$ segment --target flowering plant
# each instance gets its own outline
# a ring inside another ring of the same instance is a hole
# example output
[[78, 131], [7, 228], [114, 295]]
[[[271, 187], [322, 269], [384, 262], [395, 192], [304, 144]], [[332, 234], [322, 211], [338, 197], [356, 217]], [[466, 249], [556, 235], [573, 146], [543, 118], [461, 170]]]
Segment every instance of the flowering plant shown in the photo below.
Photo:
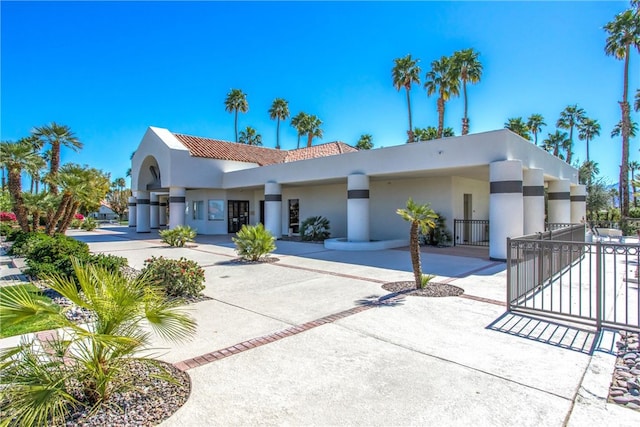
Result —
[[146, 275], [151, 282], [161, 286], [169, 297], [197, 297], [204, 288], [204, 270], [194, 261], [182, 257], [178, 260], [152, 256], [151, 258], [145, 260], [143, 269], [141, 274]]
[[74, 215], [74, 219], [76, 219], [80, 221], [82, 221], [86, 218], [82, 215], [83, 214], [77, 213]]
[[17, 221], [17, 219], [16, 215], [12, 212], [0, 212], [0, 222], [12, 222]]

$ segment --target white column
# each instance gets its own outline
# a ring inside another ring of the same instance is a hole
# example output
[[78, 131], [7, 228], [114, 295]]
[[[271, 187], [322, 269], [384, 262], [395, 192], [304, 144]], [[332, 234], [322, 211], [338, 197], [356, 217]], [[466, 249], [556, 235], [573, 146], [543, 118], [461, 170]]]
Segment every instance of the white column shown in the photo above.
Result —
[[182, 187], [170, 187], [169, 204], [169, 213], [170, 219], [169, 228], [172, 229], [177, 226], [185, 224], [185, 217], [186, 195], [186, 189]]
[[571, 222], [570, 190], [570, 181], [565, 179], [553, 181], [549, 181], [548, 192], [548, 223], [561, 223], [565, 224]]
[[527, 235], [545, 231], [545, 210], [544, 187], [544, 173], [542, 169], [532, 168], [523, 171], [523, 234]]
[[167, 202], [167, 198], [165, 197], [159, 197], [158, 221], [158, 226], [166, 226], [167, 218], [166, 212]]
[[151, 193], [150, 201], [149, 206], [149, 227], [153, 230], [158, 230], [158, 216], [159, 214], [158, 209], [160, 206], [160, 202], [158, 199], [158, 193]]
[[265, 185], [265, 199], [264, 207], [265, 211], [264, 213], [265, 229], [269, 231], [272, 235], [278, 239], [282, 237], [282, 202], [281, 185], [274, 182], [267, 182]]
[[490, 163], [490, 203], [489, 207], [490, 231], [490, 246], [489, 250], [491, 259], [502, 260], [507, 260], [507, 248], [506, 241], [508, 237], [515, 237], [523, 235], [523, 179], [522, 164], [520, 160], [508, 160]]
[[570, 209], [571, 223], [577, 224], [580, 223], [584, 223], [586, 220], [586, 185], [575, 185], [570, 187]]
[[128, 198], [128, 221], [129, 227], [136, 227], [136, 197], [132, 196]]
[[369, 229], [369, 176], [361, 174], [352, 174], [347, 177], [347, 240], [355, 242], [363, 241], [366, 242], [370, 240]]
[[138, 191], [137, 195], [136, 218], [137, 216], [136, 225], [136, 231], [139, 233], [146, 233], [150, 232], [150, 226], [149, 217], [150, 211], [149, 206], [150, 202], [149, 197], [149, 191]]

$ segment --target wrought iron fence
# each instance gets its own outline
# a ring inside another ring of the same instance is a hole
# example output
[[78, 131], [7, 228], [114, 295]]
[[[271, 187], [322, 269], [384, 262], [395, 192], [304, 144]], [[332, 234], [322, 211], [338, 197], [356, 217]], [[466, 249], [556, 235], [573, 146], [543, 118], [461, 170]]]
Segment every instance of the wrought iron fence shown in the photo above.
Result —
[[466, 220], [454, 219], [454, 246], [458, 245], [459, 246], [465, 245], [472, 246], [489, 246], [489, 220]]
[[574, 226], [566, 229], [508, 240], [507, 281], [507, 298], [509, 311], [543, 314], [548, 317], [557, 318], [593, 325], [599, 330], [603, 327], [609, 327], [640, 331], [640, 300], [638, 288], [638, 270], [640, 262], [640, 244], [597, 243], [584, 242], [585, 226]]

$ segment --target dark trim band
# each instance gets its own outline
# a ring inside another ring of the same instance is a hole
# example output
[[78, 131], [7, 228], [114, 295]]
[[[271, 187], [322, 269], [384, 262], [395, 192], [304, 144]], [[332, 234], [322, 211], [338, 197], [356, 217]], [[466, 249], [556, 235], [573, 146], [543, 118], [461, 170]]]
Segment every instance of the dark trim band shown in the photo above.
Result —
[[523, 186], [523, 196], [528, 197], [543, 197], [544, 195], [544, 186]]
[[551, 191], [548, 195], [548, 199], [551, 200], [570, 200], [570, 193], [568, 192], [557, 192], [551, 193]]
[[186, 197], [182, 196], [172, 196], [170, 197], [169, 198], [169, 203], [185, 203], [186, 201]]
[[490, 194], [511, 193], [518, 193], [523, 194], [523, 186], [522, 181], [516, 180], [511, 181], [496, 181], [490, 183]]
[[160, 201], [159, 206], [164, 207], [168, 206], [167, 205], [167, 203], [165, 202], [161, 202]]
[[370, 195], [369, 194], [369, 190], [360, 189], [358, 190], [348, 190], [348, 196], [347, 194], [348, 199], [369, 199]]
[[130, 223], [129, 227], [133, 228], [137, 226], [135, 224], [131, 224]]
[[137, 199], [137, 204], [140, 205], [148, 205], [150, 203], [150, 199]]
[[151, 201], [150, 204], [152, 206], [159, 206], [159, 202], [155, 201]]
[[574, 195], [570, 196], [570, 201], [573, 202], [586, 202], [586, 195]]
[[128, 206], [133, 207], [135, 207], [137, 205], [134, 201], [133, 203], [129, 203]]
[[280, 194], [265, 194], [265, 202], [281, 202], [282, 200], [282, 195]]

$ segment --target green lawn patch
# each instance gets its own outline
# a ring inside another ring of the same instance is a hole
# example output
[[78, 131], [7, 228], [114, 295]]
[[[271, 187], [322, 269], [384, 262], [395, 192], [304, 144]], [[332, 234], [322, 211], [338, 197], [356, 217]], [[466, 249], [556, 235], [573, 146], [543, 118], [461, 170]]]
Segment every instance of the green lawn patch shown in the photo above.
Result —
[[[17, 335], [34, 332], [56, 328], [56, 324], [53, 320], [47, 319], [41, 320], [28, 320], [9, 326], [5, 326], [4, 324], [0, 324], [0, 338], [4, 338]], [[40, 289], [31, 283], [24, 283], [22, 284], [0, 288], [0, 300], [6, 295], [7, 289], [21, 287], [33, 294], [35, 298], [51, 305], [56, 305], [51, 299], [41, 294]]]

